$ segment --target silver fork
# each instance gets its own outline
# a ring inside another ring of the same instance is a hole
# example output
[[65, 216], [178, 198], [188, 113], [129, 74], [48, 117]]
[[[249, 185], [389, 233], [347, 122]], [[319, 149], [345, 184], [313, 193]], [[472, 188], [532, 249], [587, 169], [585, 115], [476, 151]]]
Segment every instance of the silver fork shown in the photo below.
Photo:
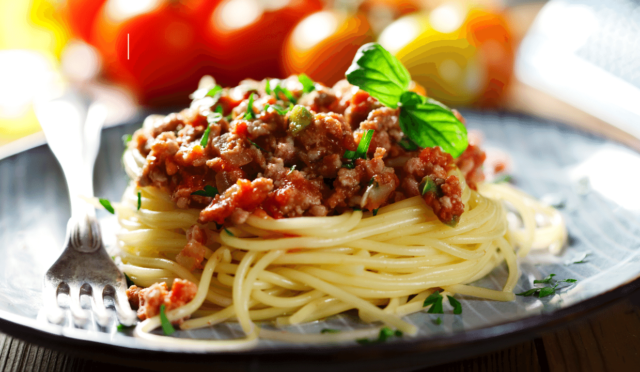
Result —
[[114, 299], [118, 320], [125, 325], [132, 325], [136, 319], [135, 313], [130, 308], [125, 291], [127, 287], [126, 279], [105, 250], [96, 216], [94, 207], [78, 196], [93, 197], [93, 169], [99, 146], [101, 129], [106, 116], [105, 106], [94, 102], [89, 108], [83, 125], [83, 106], [77, 96], [71, 95], [47, 103], [38, 107], [36, 112], [49, 146], [59, 162], [64, 172], [70, 196], [72, 216], [68, 222], [64, 249], [60, 256], [45, 274], [43, 292], [44, 310], [48, 320], [53, 323], [61, 323], [64, 318], [64, 311], [58, 306], [58, 293], [69, 291], [69, 307], [74, 323], [78, 326], [84, 326], [89, 318], [89, 313], [81, 307], [80, 298], [82, 294], [91, 295], [94, 318], [99, 325], [104, 327], [109, 324], [110, 316], [104, 304], [104, 297], [108, 296]]

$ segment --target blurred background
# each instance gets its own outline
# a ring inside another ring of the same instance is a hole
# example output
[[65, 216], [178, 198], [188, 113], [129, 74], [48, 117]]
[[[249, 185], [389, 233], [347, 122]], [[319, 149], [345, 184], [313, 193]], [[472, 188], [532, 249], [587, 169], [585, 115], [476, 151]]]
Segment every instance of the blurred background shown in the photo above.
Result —
[[[614, 124], [614, 137], [636, 146], [635, 140], [603, 110], [593, 111], [588, 101], [571, 102], [572, 92], [557, 93], [563, 79], [555, 77], [547, 84], [537, 84], [549, 75], [538, 59], [545, 54], [537, 48], [541, 36], [550, 28], [576, 16], [582, 37], [598, 30], [594, 27], [583, 27], [590, 14], [564, 10], [564, 20], [548, 9], [559, 4], [575, 5], [576, 1], [533, 1], [467, 0], [66, 0], [0, 0], [0, 158], [26, 145], [43, 140], [33, 109], [41, 102], [72, 90], [91, 100], [100, 100], [109, 106], [107, 125], [122, 123], [150, 110], [165, 110], [187, 104], [202, 75], [212, 75], [222, 86], [231, 86], [246, 78], [284, 77], [304, 72], [315, 80], [330, 86], [342, 78], [358, 47], [367, 42], [377, 41], [401, 60], [417, 82], [426, 87], [428, 95], [454, 107], [519, 111], [581, 124], [593, 130], [604, 123]], [[574, 35], [576, 29], [572, 24], [549, 36]], [[559, 54], [549, 51], [552, 60]], [[539, 30], [532, 36], [530, 28]]]

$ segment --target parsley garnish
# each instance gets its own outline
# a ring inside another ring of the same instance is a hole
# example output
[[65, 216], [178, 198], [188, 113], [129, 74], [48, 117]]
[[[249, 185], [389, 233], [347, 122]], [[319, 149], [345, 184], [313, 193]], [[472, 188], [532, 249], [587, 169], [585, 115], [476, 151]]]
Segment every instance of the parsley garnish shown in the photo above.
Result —
[[286, 174], [288, 175], [292, 174], [293, 170], [294, 171], [296, 167], [296, 165], [293, 165], [290, 169], [288, 173]]
[[214, 110], [214, 112], [220, 114], [222, 116], [224, 112], [224, 108], [220, 105], [217, 105]]
[[206, 184], [203, 190], [199, 190], [192, 193], [190, 194], [193, 195], [203, 196], [210, 197], [215, 197], [215, 195], [219, 193], [218, 192], [217, 188]]
[[434, 180], [430, 177], [429, 176], [425, 176], [422, 181], [419, 185], [421, 194], [423, 197], [426, 193], [431, 192], [438, 193], [438, 187]]
[[558, 286], [562, 283], [575, 283], [578, 281], [575, 279], [570, 279], [556, 280], [552, 278], [556, 276], [555, 274], [550, 274], [546, 278], [539, 280], [534, 280], [534, 284], [551, 284], [556, 283], [552, 286], [548, 286], [537, 288], [533, 288], [524, 292], [515, 295], [522, 296], [536, 296], [540, 298], [549, 296], [555, 294]]
[[222, 92], [222, 88], [220, 85], [216, 85], [207, 92], [206, 96], [214, 97], [215, 100], [217, 94], [218, 98], [220, 96]]
[[254, 93], [251, 93], [250, 97], [249, 97], [247, 106], [247, 110], [244, 117], [245, 120], [252, 120], [256, 118], [255, 114], [253, 110], [254, 97]]
[[234, 235], [231, 231], [226, 228], [224, 228], [224, 231], [230, 236], [234, 236]]
[[437, 325], [441, 325], [442, 323], [442, 319], [439, 317], [438, 317], [432, 322]]
[[125, 277], [126, 282], [128, 287], [130, 287], [134, 285], [135, 285], [135, 284], [126, 273], [123, 273]]
[[374, 209], [373, 208], [372, 214], [373, 212], [373, 216], [376, 216], [378, 212], [378, 208]]
[[576, 264], [580, 264], [590, 262], [585, 260], [591, 253], [589, 252], [585, 252], [582, 257], [576, 261], [572, 262], [569, 262], [564, 265]]
[[126, 326], [122, 324], [118, 324], [117, 326], [117, 330], [118, 332], [122, 332], [128, 329], [134, 328], [136, 326]]
[[264, 151], [266, 151], [254, 142], [250, 140], [248, 140], [251, 144], [252, 145], [259, 149], [259, 150]]
[[115, 211], [111, 204], [111, 202], [107, 199], [99, 198], [99, 202], [109, 213], [114, 214], [115, 214]]
[[451, 306], [453, 306], [453, 313], [456, 314], [461, 314], [462, 312], [462, 306], [460, 302], [451, 296], [447, 296], [448, 299]]
[[132, 139], [132, 135], [131, 134], [127, 134], [122, 136], [122, 139], [124, 147], [127, 148]]
[[365, 131], [365, 132], [361, 139], [356, 151], [346, 150], [342, 158], [349, 159], [356, 159], [358, 158], [367, 159], [367, 153], [375, 130], [370, 129]]
[[160, 314], [161, 324], [163, 331], [165, 335], [170, 335], [174, 333], [175, 332], [175, 328], [173, 327], [171, 323], [168, 319], [165, 312], [165, 304], [160, 305]]
[[142, 202], [141, 198], [141, 194], [140, 190], [137, 194], [137, 210], [139, 211], [141, 207]]
[[266, 79], [265, 92], [266, 93], [270, 95], [272, 92], [271, 88], [270, 87], [270, 79]]
[[290, 113], [291, 109], [294, 107], [291, 103], [287, 108], [283, 108], [277, 105], [273, 105], [267, 104], [263, 107], [266, 112], [269, 108], [273, 108], [279, 115], [286, 115], [289, 111]]
[[306, 75], [306, 74], [303, 73], [297, 76], [299, 81], [303, 86], [303, 92], [305, 93], [309, 93], [315, 90], [315, 82]]
[[273, 93], [275, 95], [276, 99], [282, 99], [281, 95], [289, 101], [295, 104], [297, 101], [292, 92], [285, 88], [280, 85], [281, 82], [278, 79], [277, 82], [276, 86], [272, 88], [271, 85], [271, 81], [267, 81], [267, 85], [265, 89], [265, 93], [269, 94]]
[[381, 343], [385, 342], [389, 338], [393, 336], [402, 337], [403, 333], [399, 330], [394, 331], [387, 327], [383, 327], [380, 331], [378, 338], [374, 340], [370, 340], [365, 338], [361, 339], [357, 339], [356, 342], [363, 345]]
[[213, 112], [215, 113], [210, 113], [207, 117], [208, 124], [207, 128], [203, 134], [203, 136], [200, 142], [200, 144], [204, 149], [207, 145], [210, 132], [210, 128], [211, 124], [217, 123], [218, 121], [222, 119], [222, 114], [217, 112]]
[[460, 122], [449, 108], [436, 101], [407, 90], [411, 79], [408, 72], [401, 62], [377, 43], [369, 43], [361, 46], [346, 74], [347, 81], [352, 84], [367, 92], [386, 106], [393, 108], [400, 106], [399, 124], [402, 131], [417, 145], [423, 147], [432, 147], [439, 146], [455, 158], [459, 156], [468, 146], [467, 131], [465, 126]]
[[496, 184], [499, 183], [507, 183], [512, 181], [512, 176], [510, 175], [502, 175], [500, 176], [495, 178], [492, 183]]
[[341, 330], [333, 329], [325, 328], [321, 330], [322, 335], [323, 334], [328, 333], [339, 333], [340, 331]]
[[442, 314], [444, 313], [443, 308], [443, 298], [439, 291], [436, 291], [426, 298], [423, 304], [423, 308], [429, 305], [432, 305], [431, 306], [427, 312], [430, 313]]

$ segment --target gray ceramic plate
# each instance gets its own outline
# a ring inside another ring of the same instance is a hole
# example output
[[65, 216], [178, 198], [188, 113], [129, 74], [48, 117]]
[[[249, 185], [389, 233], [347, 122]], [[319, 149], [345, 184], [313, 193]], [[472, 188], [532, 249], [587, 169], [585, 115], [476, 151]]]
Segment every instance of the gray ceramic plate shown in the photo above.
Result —
[[[41, 286], [43, 273], [59, 254], [63, 241], [66, 222], [70, 214], [65, 184], [60, 168], [46, 145], [0, 160], [0, 330], [51, 346], [127, 359], [151, 359], [156, 363], [197, 363], [255, 370], [295, 370], [300, 363], [306, 364], [305, 370], [324, 370], [330, 363], [335, 370], [352, 370], [356, 366], [373, 370], [408, 369], [442, 362], [495, 348], [530, 336], [541, 327], [558, 325], [567, 320], [622, 296], [638, 287], [640, 272], [640, 199], [637, 195], [637, 171], [640, 167], [640, 155], [618, 144], [539, 119], [505, 114], [466, 112], [469, 126], [485, 133], [485, 146], [503, 150], [512, 155], [514, 163], [513, 174], [515, 184], [536, 197], [559, 203], [569, 230], [569, 245], [560, 256], [534, 254], [520, 261], [521, 275], [516, 292], [530, 289], [532, 281], [554, 273], [560, 278], [575, 278], [579, 283], [549, 298], [519, 297], [514, 302], [504, 303], [462, 298], [463, 315], [444, 314], [441, 325], [433, 324], [434, 316], [425, 312], [411, 315], [407, 319], [420, 327], [419, 336], [368, 347], [355, 344], [308, 346], [262, 341], [255, 349], [234, 353], [215, 353], [152, 345], [115, 330], [115, 325], [104, 330], [54, 326], [46, 323], [38, 316], [41, 304]], [[140, 124], [131, 124], [105, 130], [95, 172], [96, 195], [114, 200], [119, 198], [127, 182], [120, 160], [123, 148], [121, 136], [132, 131]], [[293, 332], [318, 332], [323, 328], [349, 329], [369, 327], [347, 313], [321, 322], [288, 329]], [[205, 338], [239, 335], [239, 328], [232, 324], [206, 329], [178, 333], [176, 337]], [[506, 269], [499, 267], [476, 285], [495, 288], [505, 279]], [[108, 238], [109, 215], [101, 214]], [[566, 265], [583, 257], [587, 252], [586, 263]]]

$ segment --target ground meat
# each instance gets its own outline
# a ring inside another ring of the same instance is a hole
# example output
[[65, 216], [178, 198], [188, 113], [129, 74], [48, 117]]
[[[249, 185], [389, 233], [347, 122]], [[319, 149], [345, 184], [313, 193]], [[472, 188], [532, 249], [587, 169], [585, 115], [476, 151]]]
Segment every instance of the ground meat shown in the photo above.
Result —
[[238, 208], [252, 213], [266, 199], [268, 194], [273, 188], [273, 180], [261, 177], [251, 181], [244, 179], [239, 179], [236, 184], [227, 189], [223, 194], [217, 195], [209, 205], [200, 212], [199, 222], [204, 223], [213, 221], [219, 224], [224, 224], [226, 218], [232, 215], [234, 211]]
[[139, 292], [144, 288], [133, 285], [126, 290], [126, 294], [128, 299], [128, 301], [132, 309], [136, 310], [139, 308], [140, 304], [139, 297]]
[[[451, 155], [443, 152], [439, 147], [423, 149], [417, 158], [412, 158], [405, 164], [404, 169], [406, 174], [402, 185], [405, 192], [408, 196], [422, 195], [427, 205], [431, 206], [438, 219], [446, 224], [455, 226], [464, 210], [464, 206], [461, 199], [462, 191], [462, 186], [457, 176], [453, 174], [457, 168]], [[424, 183], [431, 183], [434, 187], [429, 187]]]
[[465, 178], [467, 184], [472, 190], [477, 190], [477, 183], [484, 181], [484, 174], [482, 168], [484, 162], [486, 158], [485, 152], [475, 145], [469, 144], [466, 150], [455, 161], [456, 166], [459, 168]]
[[183, 249], [176, 257], [176, 262], [191, 271], [195, 269], [203, 269], [202, 263], [205, 257], [206, 251], [207, 234], [205, 230], [197, 225], [195, 225], [187, 230], [187, 243]]
[[[216, 97], [197, 97], [189, 109], [166, 116], [150, 116], [133, 137], [130, 146], [147, 159], [137, 183], [141, 186], [153, 186], [168, 192], [179, 208], [197, 208], [201, 210], [199, 221], [205, 223], [213, 221], [219, 224], [241, 224], [253, 213], [262, 213], [274, 218], [305, 216], [335, 215], [352, 208], [372, 210], [412, 196], [421, 195], [442, 221], [454, 225], [464, 208], [460, 199], [464, 182], [457, 178], [461, 174], [472, 189], [485, 178], [481, 169], [486, 155], [473, 142], [455, 162], [438, 148], [409, 150], [399, 143], [406, 138], [399, 125], [399, 110], [385, 107], [367, 93], [343, 80], [330, 88], [317, 83], [314, 91], [304, 94], [296, 76], [283, 80], [271, 80], [271, 93], [266, 93], [266, 83], [249, 80], [234, 88], [226, 88]], [[184, 266], [193, 270], [201, 267], [203, 243], [197, 239], [190, 240], [178, 257]], [[345, 152], [355, 152], [366, 130], [374, 130], [366, 155], [355, 159]], [[216, 187], [219, 193], [214, 197], [193, 194], [207, 186]], [[222, 111], [224, 118], [212, 123], [207, 119], [211, 113]], [[273, 93], [275, 85], [288, 89], [291, 94]], [[423, 194], [426, 176], [435, 186]], [[253, 93], [252, 117], [246, 115]], [[304, 106], [295, 108], [295, 115], [288, 112], [295, 104]], [[465, 121], [458, 112], [453, 112], [459, 120]], [[208, 140], [202, 140], [208, 127]]]
[[[138, 290], [137, 287], [132, 291], [128, 291], [127, 294], [132, 296], [137, 292], [139, 305], [137, 313], [140, 320], [144, 320], [155, 316], [160, 313], [160, 306], [164, 303], [166, 312], [182, 306], [189, 302], [195, 297], [197, 290], [197, 285], [189, 281], [178, 278], [174, 280], [171, 291], [168, 290], [166, 283], [156, 283], [145, 289]], [[180, 324], [185, 318], [174, 321], [173, 323]], [[130, 296], [129, 301], [132, 301]]]

